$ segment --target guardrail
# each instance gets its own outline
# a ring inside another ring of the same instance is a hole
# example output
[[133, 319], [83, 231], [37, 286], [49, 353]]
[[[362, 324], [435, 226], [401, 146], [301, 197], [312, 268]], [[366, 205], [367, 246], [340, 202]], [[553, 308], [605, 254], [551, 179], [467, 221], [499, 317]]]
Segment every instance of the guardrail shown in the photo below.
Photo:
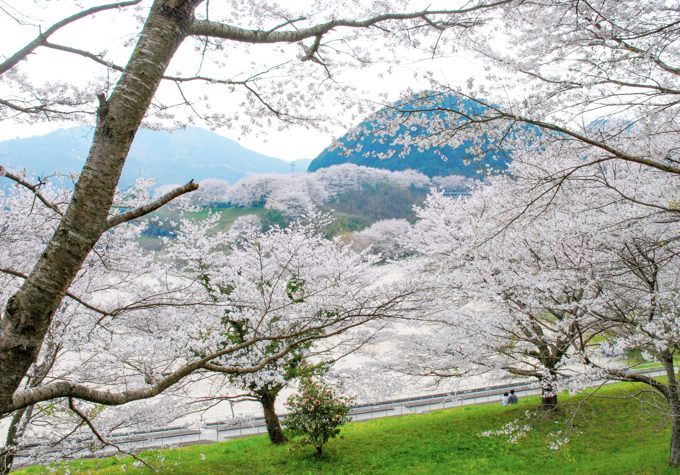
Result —
[[[378, 402], [361, 404], [353, 406], [350, 412], [350, 416], [353, 421], [358, 421], [409, 414], [429, 412], [435, 410], [466, 405], [494, 402], [500, 403], [502, 394], [514, 389], [519, 398], [540, 393], [539, 389], [532, 386], [529, 381], [523, 380], [510, 383], [471, 388], [419, 396], [391, 399]], [[201, 429], [201, 441], [220, 441], [252, 435], [266, 433], [266, 424], [263, 417], [254, 417], [246, 420], [226, 420], [207, 422]], [[666, 374], [662, 369], [656, 368], [640, 369], [640, 373], [657, 375]], [[280, 414], [280, 420], [285, 421], [286, 414]]]

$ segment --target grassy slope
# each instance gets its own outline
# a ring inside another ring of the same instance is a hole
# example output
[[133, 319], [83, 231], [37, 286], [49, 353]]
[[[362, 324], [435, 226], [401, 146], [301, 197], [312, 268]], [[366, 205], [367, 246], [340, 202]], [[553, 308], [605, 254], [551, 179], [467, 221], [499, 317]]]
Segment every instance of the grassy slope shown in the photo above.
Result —
[[[327, 444], [325, 457], [319, 460], [314, 457], [312, 448], [291, 444], [280, 447], [273, 447], [263, 435], [211, 445], [191, 447], [147, 454], [148, 460], [158, 466], [162, 456], [162, 473], [204, 474], [357, 473], [421, 473], [425, 474], [476, 473], [609, 474], [632, 473], [648, 474], [679, 473], [666, 467], [670, 432], [654, 397], [647, 395], [642, 399], [623, 398], [634, 388], [629, 385], [619, 385], [600, 392], [601, 397], [585, 399], [581, 396], [569, 400], [560, 413], [553, 416], [525, 420], [525, 412], [536, 408], [536, 398], [524, 398], [516, 407], [501, 407], [497, 405], [470, 406], [420, 415], [414, 415], [350, 424], [343, 429], [342, 437]], [[111, 458], [70, 463], [71, 473], [121, 473], [121, 463], [126, 463], [126, 473], [152, 472], [133, 469], [130, 458], [118, 459]], [[480, 437], [480, 432], [499, 429], [503, 424], [519, 419], [522, 424], [530, 423], [535, 428], [516, 444], [510, 444], [504, 436]], [[573, 420], [575, 426], [570, 433], [571, 442], [558, 451], [547, 448], [546, 435], [565, 428], [565, 422], [576, 414]], [[21, 473], [47, 473], [45, 468], [33, 467]]]
[[[216, 208], [211, 212], [220, 216], [216, 229], [218, 231], [228, 230], [231, 226], [239, 217], [247, 215], [256, 215], [261, 217], [269, 211], [262, 208]], [[161, 249], [161, 239], [155, 236], [143, 236], [138, 240], [144, 249], [151, 250], [157, 250]], [[184, 218], [191, 220], [201, 220], [207, 218], [210, 212], [209, 210], [201, 210], [184, 213]], [[177, 220], [179, 217], [178, 213], [172, 210], [163, 209], [155, 213], [163, 219], [168, 219]]]
[[263, 208], [218, 208], [211, 211], [207, 210], [203, 210], [194, 212], [187, 212], [185, 215], [187, 219], [206, 219], [212, 211], [213, 214], [219, 214], [220, 218], [218, 224], [218, 230], [225, 230], [230, 228], [237, 218], [247, 215], [254, 215], [261, 216], [267, 212], [267, 210]]

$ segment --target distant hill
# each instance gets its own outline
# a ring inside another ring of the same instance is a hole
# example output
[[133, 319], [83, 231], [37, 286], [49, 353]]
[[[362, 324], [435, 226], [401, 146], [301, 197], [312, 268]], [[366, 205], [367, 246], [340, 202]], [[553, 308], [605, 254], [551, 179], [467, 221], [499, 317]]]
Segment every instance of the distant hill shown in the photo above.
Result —
[[[291, 163], [284, 160], [263, 155], [243, 147], [236, 142], [204, 129], [190, 127], [171, 132], [140, 129], [135, 138], [121, 178], [120, 187], [130, 186], [139, 176], [155, 179], [157, 184], [183, 183], [191, 179], [219, 178], [233, 183], [245, 175], [268, 173], [291, 173]], [[25, 169], [31, 174], [44, 176], [56, 171], [67, 173], [79, 171], [84, 164], [92, 138], [93, 129], [89, 127], [77, 127], [68, 129], [63, 129], [41, 136], [9, 140], [0, 142], [0, 164], [11, 169]], [[305, 171], [311, 160], [297, 160], [295, 164], [295, 172]]]
[[[455, 148], [447, 145], [428, 150], [419, 151], [415, 146], [405, 156], [401, 156], [405, 146], [398, 144], [393, 144], [394, 138], [388, 138], [372, 133], [381, 128], [377, 116], [389, 115], [391, 109], [386, 108], [367, 118], [338, 140], [343, 147], [329, 147], [313, 160], [308, 169], [310, 171], [346, 163], [391, 170], [399, 170], [414, 169], [428, 176], [460, 175], [472, 178], [479, 178], [481, 173], [490, 169], [504, 170], [510, 157], [508, 152], [489, 151], [479, 160], [474, 160], [474, 156], [465, 151], [471, 145], [468, 141]], [[443, 117], [443, 112], [435, 110], [439, 108], [454, 110], [480, 111], [482, 107], [473, 101], [450, 95], [431, 96], [425, 101], [417, 101], [410, 103], [396, 103], [395, 108], [405, 110], [434, 109], [429, 111], [416, 113], [435, 119]], [[394, 137], [401, 138], [407, 133], [414, 137], [422, 136], [429, 132], [415, 124], [407, 127], [402, 125]], [[392, 150], [396, 152], [389, 158], [379, 158]], [[398, 113], [392, 113], [397, 120], [402, 116]]]

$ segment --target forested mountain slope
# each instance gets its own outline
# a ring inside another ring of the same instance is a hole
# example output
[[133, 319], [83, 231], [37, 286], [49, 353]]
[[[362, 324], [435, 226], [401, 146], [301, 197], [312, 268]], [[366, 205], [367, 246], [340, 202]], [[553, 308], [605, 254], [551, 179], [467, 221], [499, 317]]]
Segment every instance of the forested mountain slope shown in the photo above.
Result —
[[[473, 101], [450, 95], [422, 96], [410, 102], [401, 101], [383, 109], [370, 116], [338, 139], [337, 143], [327, 148], [313, 160], [308, 169], [314, 171], [336, 165], [347, 163], [396, 171], [410, 169], [416, 170], [430, 177], [436, 176], [457, 175], [473, 178], [478, 178], [487, 173], [505, 169], [510, 156], [510, 151], [489, 148], [484, 149], [481, 156], [477, 156], [469, 149], [472, 144], [467, 140], [456, 146], [451, 146], [446, 143], [446, 133], [438, 137], [431, 137], [433, 146], [424, 149], [417, 146], [408, 147], [403, 144], [410, 140], [415, 142], [431, 134], [431, 123], [441, 120], [447, 120], [446, 110], [474, 111], [478, 113], [480, 106]], [[430, 123], [428, 128], [413, 125], [393, 127], [407, 118], [411, 119], [416, 115], [420, 116], [423, 124]]]

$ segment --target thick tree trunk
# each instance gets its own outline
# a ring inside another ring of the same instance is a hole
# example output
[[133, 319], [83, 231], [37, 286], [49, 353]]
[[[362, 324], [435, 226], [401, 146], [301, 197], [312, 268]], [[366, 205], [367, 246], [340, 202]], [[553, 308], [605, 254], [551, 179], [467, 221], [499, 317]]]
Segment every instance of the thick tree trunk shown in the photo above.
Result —
[[669, 465], [673, 467], [680, 467], [680, 416], [676, 413], [672, 418], [672, 424], [671, 435], [670, 448]]
[[669, 465], [675, 467], [680, 467], [680, 395], [678, 392], [678, 384], [675, 372], [674, 363], [672, 354], [666, 354], [661, 359], [668, 379], [666, 396], [669, 403], [671, 422], [671, 437], [670, 446]]
[[546, 410], [553, 410], [557, 408], [558, 402], [558, 398], [556, 394], [549, 392], [543, 391], [541, 397], [541, 409]]
[[115, 190], [132, 141], [168, 65], [189, 29], [198, 0], [155, 0], [126, 70], [107, 102], [102, 98], [92, 145], [71, 201], [59, 226], [42, 255], [19, 291], [8, 300], [0, 326], [0, 414], [6, 412], [19, 385], [37, 356], [54, 313], [85, 259], [105, 229]]
[[558, 398], [556, 390], [553, 383], [555, 376], [551, 374], [550, 380], [541, 380], [541, 385], [542, 389], [541, 396], [541, 404], [540, 406], [542, 410], [550, 411], [556, 409], [558, 404]]
[[287, 440], [283, 432], [277, 415], [275, 411], [275, 401], [279, 391], [270, 391], [266, 392], [260, 393], [259, 398], [261, 404], [263, 408], [264, 415], [268, 433], [271, 442], [275, 444], [281, 444], [286, 442]]

